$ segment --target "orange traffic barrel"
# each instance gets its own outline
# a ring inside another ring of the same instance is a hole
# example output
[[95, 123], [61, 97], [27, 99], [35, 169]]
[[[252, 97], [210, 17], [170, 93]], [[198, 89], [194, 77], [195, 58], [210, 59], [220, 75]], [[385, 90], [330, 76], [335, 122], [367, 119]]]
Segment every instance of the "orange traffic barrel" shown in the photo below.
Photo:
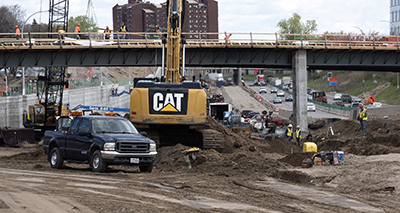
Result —
[[276, 106], [275, 108], [275, 112], [279, 112], [279, 106]]
[[259, 98], [259, 101], [262, 102], [262, 100], [263, 99]]

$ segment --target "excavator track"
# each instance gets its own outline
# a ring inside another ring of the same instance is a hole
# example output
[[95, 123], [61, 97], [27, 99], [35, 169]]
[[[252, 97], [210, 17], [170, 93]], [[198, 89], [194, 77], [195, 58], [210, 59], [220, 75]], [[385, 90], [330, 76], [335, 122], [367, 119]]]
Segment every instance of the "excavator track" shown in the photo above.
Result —
[[202, 133], [203, 141], [203, 149], [214, 149], [220, 152], [223, 152], [225, 143], [224, 135], [221, 133], [213, 129], [202, 129], [198, 131]]
[[137, 126], [141, 131], [145, 131], [148, 135], [148, 137], [155, 141], [158, 147], [167, 146], [173, 146], [179, 143], [191, 147], [198, 147], [204, 149], [214, 149], [219, 152], [223, 152], [225, 145], [225, 138], [223, 134], [213, 129], [202, 127], [198, 129], [187, 129], [187, 126], [179, 126], [171, 128], [166, 126], [159, 126], [155, 128], [151, 126]]

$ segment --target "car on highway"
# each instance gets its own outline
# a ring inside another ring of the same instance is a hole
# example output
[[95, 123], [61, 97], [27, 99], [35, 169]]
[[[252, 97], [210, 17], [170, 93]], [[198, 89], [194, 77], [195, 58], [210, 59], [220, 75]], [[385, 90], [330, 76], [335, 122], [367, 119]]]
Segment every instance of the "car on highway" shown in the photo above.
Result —
[[307, 99], [313, 100], [313, 99], [312, 95], [308, 94], [307, 95]]
[[383, 104], [379, 102], [375, 102], [372, 104], [367, 106], [367, 108], [378, 108], [383, 107]]
[[289, 94], [285, 97], [285, 100], [286, 102], [293, 101], [293, 96]]
[[260, 87], [259, 91], [260, 95], [262, 93], [267, 93], [267, 91], [265, 87]]
[[311, 94], [312, 93], [312, 89], [311, 88], [307, 88], [307, 94]]
[[276, 95], [279, 97], [284, 97], [285, 95], [284, 91], [282, 90], [278, 90]]
[[345, 103], [352, 103], [352, 97], [348, 94], [344, 94], [341, 96], [341, 100]]
[[316, 111], [316, 107], [314, 103], [307, 103], [307, 111], [311, 111], [315, 112]]
[[353, 101], [351, 105], [351, 107], [359, 107], [359, 103], [362, 103], [362, 99], [355, 98], [354, 100], [353, 98]]
[[276, 87], [272, 87], [270, 91], [270, 93], [277, 93], [277, 88]]
[[333, 98], [333, 100], [343, 100], [341, 98], [342, 94], [338, 93], [336, 93]]
[[332, 104], [334, 105], [339, 106], [345, 106], [343, 102], [341, 101], [336, 101]]
[[277, 97], [274, 98], [273, 101], [274, 104], [278, 103], [282, 103], [282, 98], [277, 96]]

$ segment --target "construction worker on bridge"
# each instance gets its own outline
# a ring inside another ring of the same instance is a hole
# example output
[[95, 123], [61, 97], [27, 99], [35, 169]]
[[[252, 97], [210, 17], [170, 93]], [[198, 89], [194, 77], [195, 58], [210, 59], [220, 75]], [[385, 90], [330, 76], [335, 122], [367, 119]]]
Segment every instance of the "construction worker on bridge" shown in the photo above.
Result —
[[105, 39], [109, 40], [110, 39], [111, 31], [109, 28], [109, 26], [106, 26], [106, 29], [104, 31], [105, 35]]
[[287, 130], [286, 128], [286, 133], [287, 139], [290, 143], [292, 139], [293, 130], [292, 129], [292, 126], [293, 128], [292, 124], [289, 124]]
[[297, 125], [296, 132], [296, 137], [297, 145], [300, 146], [301, 134], [301, 130], [299, 125]]
[[80, 23], [77, 23], [77, 27], [76, 25], [74, 32], [75, 34], [75, 38], [77, 39], [80, 39], [80, 36], [77, 34], [80, 33]]
[[367, 136], [367, 129], [366, 124], [368, 116], [367, 115], [367, 108], [364, 107], [362, 103], [359, 103], [359, 109], [360, 107], [359, 114], [357, 117], [357, 118], [360, 122], [361, 127], [363, 134], [364, 137]]
[[121, 34], [121, 39], [125, 39], [126, 38], [126, 34], [127, 30], [126, 26], [123, 22], [122, 24], [119, 31], [123, 34]]
[[15, 36], [18, 41], [21, 36], [21, 33], [19, 27], [18, 29], [18, 25], [15, 25]]
[[59, 39], [65, 39], [65, 32], [61, 26], [58, 31]]

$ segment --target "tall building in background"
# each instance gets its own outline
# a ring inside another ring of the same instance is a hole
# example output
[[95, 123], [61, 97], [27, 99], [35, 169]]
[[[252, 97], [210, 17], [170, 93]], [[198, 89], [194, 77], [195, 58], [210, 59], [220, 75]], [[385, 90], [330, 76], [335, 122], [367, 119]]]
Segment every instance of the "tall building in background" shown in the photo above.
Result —
[[[118, 31], [122, 24], [126, 25], [128, 32], [151, 32], [153, 33], [160, 29], [165, 32], [167, 28], [167, 3], [155, 4], [149, 1], [135, 0], [128, 0], [128, 4], [120, 5], [116, 4], [113, 8], [113, 30]], [[214, 0], [185, 0], [185, 12], [184, 23], [182, 27], [182, 32], [194, 33], [190, 35], [186, 35], [186, 39], [198, 39], [200, 35], [202, 39], [218, 39], [218, 34], [210, 35], [205, 33], [218, 33], [218, 2]], [[158, 35], [153, 35], [149, 38], [157, 38]]]
[[397, 34], [400, 35], [400, 0], [391, 0], [390, 13], [390, 35], [396, 35], [396, 30], [397, 32]]

